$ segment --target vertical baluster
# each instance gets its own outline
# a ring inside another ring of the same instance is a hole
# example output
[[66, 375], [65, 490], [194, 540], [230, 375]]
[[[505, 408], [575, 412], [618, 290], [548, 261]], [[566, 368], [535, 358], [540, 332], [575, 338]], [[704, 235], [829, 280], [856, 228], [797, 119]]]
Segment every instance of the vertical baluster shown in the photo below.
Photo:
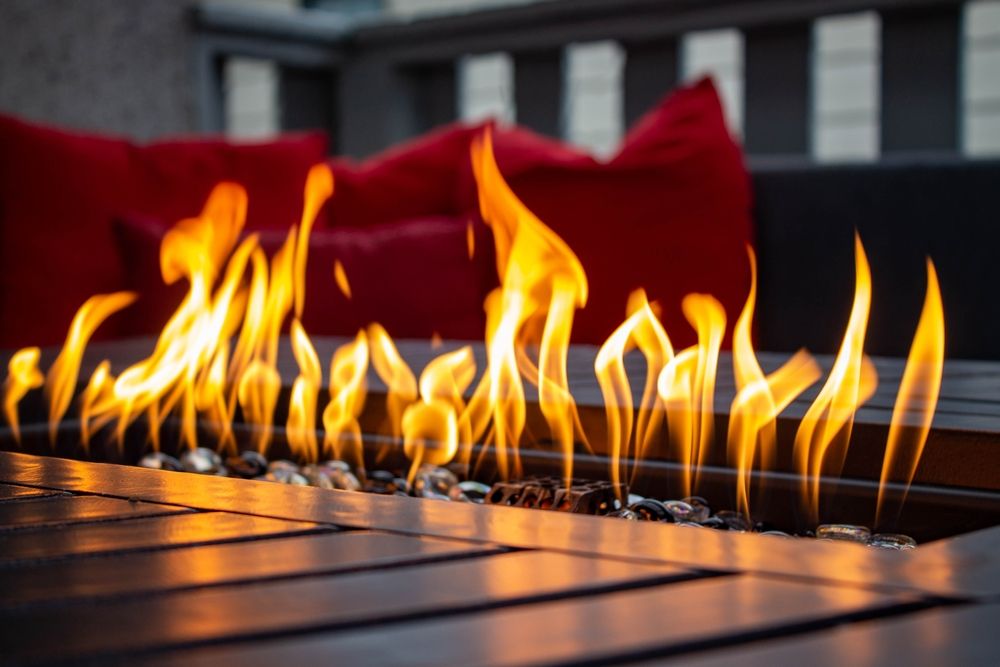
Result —
[[624, 77], [624, 102], [626, 127], [630, 127], [634, 122], [657, 103], [661, 97], [677, 84], [679, 73], [678, 42], [673, 38], [665, 38], [655, 42], [635, 43], [625, 45], [626, 55]]
[[514, 54], [514, 93], [517, 122], [547, 136], [558, 137], [562, 135], [562, 104], [564, 92], [563, 53], [561, 49], [538, 52]]
[[[282, 66], [280, 70], [279, 89], [279, 109], [281, 130], [299, 130], [322, 129], [327, 130], [332, 138], [336, 137], [335, 74], [329, 69]], [[331, 150], [335, 150], [337, 146], [331, 146]]]
[[811, 23], [795, 23], [754, 29], [745, 32], [745, 104], [744, 137], [746, 151], [752, 155], [796, 154], [805, 155], [809, 150], [810, 109]]

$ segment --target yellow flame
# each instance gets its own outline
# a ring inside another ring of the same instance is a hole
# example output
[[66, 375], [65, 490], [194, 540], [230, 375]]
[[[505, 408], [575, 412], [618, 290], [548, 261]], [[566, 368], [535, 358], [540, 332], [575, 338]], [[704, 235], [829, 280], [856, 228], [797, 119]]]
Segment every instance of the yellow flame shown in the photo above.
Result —
[[308, 244], [314, 222], [324, 202], [334, 193], [334, 182], [332, 172], [328, 166], [322, 163], [313, 166], [308, 173], [304, 193], [304, 203], [295, 252], [294, 265], [295, 295], [295, 315], [300, 318], [303, 314], [305, 294], [305, 279], [308, 250]]
[[[876, 525], [880, 525], [885, 501], [885, 487], [890, 478], [903, 479], [908, 487], [912, 482], [927, 439], [939, 395], [943, 371], [945, 337], [943, 305], [936, 270], [929, 258], [926, 263], [927, 271], [927, 285], [925, 299], [915, 335], [910, 349], [893, 411], [881, 475], [876, 514]], [[901, 507], [906, 495], [905, 490], [898, 502]]]
[[396, 440], [402, 436], [402, 421], [404, 409], [417, 400], [418, 394], [417, 381], [412, 371], [402, 358], [390, 336], [381, 325], [374, 323], [367, 328], [370, 351], [371, 363], [377, 375], [387, 387], [386, 409], [390, 435]]
[[76, 391], [80, 365], [86, 345], [96, 329], [111, 315], [133, 303], [138, 295], [132, 292], [118, 292], [113, 294], [93, 296], [84, 303], [75, 315], [60, 353], [48, 371], [45, 382], [45, 390], [49, 400], [49, 425], [51, 442], [55, 442], [59, 423], [66, 412]]
[[502, 478], [520, 474], [519, 446], [525, 423], [525, 392], [520, 372], [530, 347], [538, 349], [538, 369], [539, 403], [553, 440], [567, 462], [564, 474], [568, 477], [572, 475], [573, 432], [580, 419], [568, 387], [565, 361], [574, 310], [587, 304], [587, 280], [579, 261], [564, 241], [541, 222], [514, 194], [500, 172], [493, 153], [491, 135], [488, 131], [473, 143], [471, 153], [483, 219], [490, 225], [495, 239], [497, 268], [502, 285], [487, 298], [487, 369], [460, 421], [468, 425], [472, 438], [479, 439], [490, 424], [498, 471]]
[[475, 249], [475, 230], [471, 220], [467, 222], [466, 233], [467, 253], [470, 260], [474, 259]]
[[698, 340], [695, 366], [691, 380], [691, 437], [689, 447], [692, 451], [691, 460], [693, 464], [692, 489], [697, 489], [702, 466], [714, 440], [714, 405], [716, 377], [720, 350], [726, 327], [726, 316], [723, 306], [713, 297], [701, 294], [689, 294], [682, 300], [682, 309], [686, 318], [696, 331]]
[[309, 462], [318, 462], [319, 451], [316, 433], [316, 416], [318, 395], [322, 384], [322, 372], [319, 358], [307, 334], [297, 318], [292, 320], [291, 331], [292, 349], [300, 371], [292, 386], [286, 430], [289, 447], [294, 455]]
[[347, 277], [346, 272], [340, 260], [335, 260], [334, 265], [334, 279], [339, 289], [347, 299], [352, 299], [352, 294], [350, 284]]
[[681, 495], [685, 497], [692, 494], [694, 459], [696, 453], [694, 435], [694, 423], [692, 406], [693, 398], [693, 380], [698, 361], [698, 346], [692, 346], [676, 354], [664, 367], [659, 376], [657, 384], [658, 393], [663, 403], [667, 418], [668, 435], [671, 446], [676, 449], [677, 458], [681, 465]]
[[30, 347], [17, 350], [8, 362], [8, 373], [4, 387], [4, 413], [16, 442], [21, 443], [19, 423], [18, 405], [28, 392], [42, 386], [44, 378], [38, 367], [40, 356], [40, 349], [36, 347]]
[[[631, 456], [640, 461], [662, 427], [663, 411], [657, 399], [657, 381], [664, 367], [673, 357], [673, 348], [661, 324], [651, 308], [644, 291], [638, 290], [630, 296], [629, 310], [633, 312], [612, 334], [599, 350], [595, 362], [595, 372], [604, 400], [608, 424], [608, 442], [611, 482], [618, 486], [622, 480], [622, 459]], [[632, 346], [637, 346], [645, 357], [647, 366], [647, 377], [637, 421], [634, 415], [634, 401], [624, 362], [625, 355]], [[633, 424], [635, 420], [635, 435], [633, 444]]]
[[361, 432], [358, 419], [364, 406], [366, 394], [366, 378], [369, 356], [369, 347], [365, 332], [361, 329], [352, 342], [343, 345], [336, 350], [331, 360], [330, 383], [330, 400], [322, 415], [325, 430], [324, 451], [337, 459], [349, 461], [361, 472], [364, 467]]
[[864, 402], [866, 390], [874, 391], [874, 370], [869, 362], [868, 371], [864, 370], [863, 348], [871, 302], [871, 277], [869, 265], [860, 238], [855, 235], [856, 277], [854, 301], [844, 338], [827, 381], [803, 418], [796, 433], [793, 456], [802, 481], [804, 502], [814, 521], [818, 521], [819, 511], [820, 476], [824, 469], [837, 476], [843, 466], [857, 408]]
[[255, 449], [262, 454], [266, 453], [273, 431], [273, 418], [281, 387], [281, 376], [274, 367], [259, 359], [253, 359], [243, 374], [238, 385], [238, 397], [244, 420], [255, 427], [252, 432], [252, 442]]
[[103, 360], [95, 369], [80, 397], [80, 407], [79, 414], [80, 418], [81, 442], [85, 450], [88, 450], [91, 434], [91, 421], [94, 408], [100, 401], [105, 400], [110, 396], [114, 379], [110, 374], [111, 366], [109, 360]]
[[450, 462], [458, 452], [460, 442], [464, 445], [462, 463], [468, 466], [470, 437], [467, 423], [460, 425], [458, 419], [465, 406], [464, 393], [475, 377], [476, 369], [471, 347], [467, 346], [439, 356], [430, 362], [421, 374], [419, 387], [421, 400], [408, 406], [403, 414], [402, 427], [404, 438], [404, 451], [412, 463], [408, 477], [411, 482], [421, 462], [440, 466]]

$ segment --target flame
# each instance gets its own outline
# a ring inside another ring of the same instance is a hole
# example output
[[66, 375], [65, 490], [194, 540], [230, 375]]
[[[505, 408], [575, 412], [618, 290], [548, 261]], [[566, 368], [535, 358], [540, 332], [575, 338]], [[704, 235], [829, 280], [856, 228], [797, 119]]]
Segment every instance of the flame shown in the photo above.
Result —
[[346, 298], [350, 300], [352, 296], [351, 288], [344, 268], [342, 264], [339, 260], [335, 260], [334, 265], [334, 279], [339, 289]]
[[297, 238], [294, 263], [295, 297], [295, 316], [300, 319], [304, 310], [305, 288], [305, 277], [308, 252], [308, 244], [313, 225], [321, 207], [332, 196], [334, 189], [334, 182], [332, 172], [326, 164], [316, 164], [308, 172], [305, 186], [303, 211], [299, 227], [301, 231]]
[[743, 310], [734, 328], [733, 341], [733, 364], [737, 393], [731, 405], [727, 443], [730, 462], [737, 470], [737, 509], [747, 517], [751, 516], [749, 499], [751, 473], [755, 460], [759, 458], [761, 470], [772, 468], [775, 459], [777, 442], [777, 416], [800, 394], [817, 381], [821, 373], [814, 359], [804, 350], [800, 350], [780, 368], [767, 376], [763, 373], [752, 346], [751, 331], [756, 299], [757, 281], [756, 255], [748, 248], [751, 277], [750, 290]]
[[405, 453], [412, 462], [408, 479], [412, 480], [422, 462], [440, 466], [450, 462], [458, 452], [460, 442], [464, 444], [462, 462], [467, 468], [469, 461], [469, 445], [471, 441], [468, 422], [459, 425], [459, 416], [465, 408], [464, 393], [475, 378], [476, 368], [471, 347], [467, 346], [441, 355], [430, 362], [421, 374], [419, 387], [421, 401], [408, 406], [403, 414], [402, 423]]
[[[622, 471], [622, 458], [634, 457], [637, 461], [642, 459], [646, 451], [662, 427], [663, 413], [656, 395], [657, 380], [666, 364], [673, 358], [673, 348], [662, 326], [653, 311], [644, 291], [639, 290], [631, 294], [629, 310], [633, 312], [612, 334], [599, 350], [595, 362], [595, 372], [603, 395], [608, 423], [608, 447], [610, 455], [611, 482], [617, 485], [621, 483]], [[632, 346], [637, 346], [646, 358], [647, 377], [638, 417], [635, 421], [632, 390], [624, 365], [624, 357]], [[632, 440], [634, 421], [635, 425], [634, 446]]]
[[475, 251], [475, 230], [471, 220], [467, 222], [466, 231], [467, 254], [470, 260], [474, 259]]
[[87, 452], [91, 435], [91, 421], [94, 408], [99, 402], [108, 398], [112, 389], [114, 379], [111, 374], [111, 365], [109, 360], [103, 360], [96, 368], [90, 378], [87, 385], [81, 394], [79, 411], [81, 435], [81, 443]]
[[[913, 479], [927, 439], [939, 395], [943, 371], [944, 351], [944, 314], [937, 274], [933, 263], [928, 258], [926, 295], [918, 325], [908, 356], [892, 415], [880, 481], [875, 524], [880, 525], [885, 501], [885, 487], [891, 476], [905, 480], [907, 490]], [[899, 502], [900, 508], [906, 496], [905, 489]]]
[[307, 334], [297, 318], [292, 321], [291, 330], [292, 349], [300, 371], [292, 387], [286, 431], [289, 446], [293, 454], [310, 462], [318, 461], [319, 451], [316, 433], [316, 421], [317, 401], [322, 382], [322, 372], [319, 358]]
[[131, 304], [138, 296], [132, 292], [118, 292], [113, 294], [93, 296], [84, 303], [74, 317], [60, 353], [48, 371], [45, 382], [45, 390], [49, 400], [49, 419], [50, 441], [55, 443], [59, 423], [69, 407], [76, 389], [80, 365], [86, 345], [96, 329], [111, 315]]
[[869, 264], [859, 236], [855, 235], [856, 277], [854, 301], [844, 338], [827, 381], [803, 418], [796, 434], [793, 454], [797, 468], [802, 477], [803, 499], [813, 521], [818, 521], [819, 511], [820, 476], [825, 469], [838, 476], [843, 465], [852, 429], [855, 412], [874, 390], [874, 369], [870, 362], [864, 363], [863, 348], [871, 302], [871, 277]]
[[387, 386], [386, 409], [390, 435], [395, 439], [402, 437], [402, 420], [405, 409], [418, 398], [417, 381], [412, 371], [400, 355], [390, 336], [380, 324], [370, 324], [367, 330], [372, 365], [380, 379]]
[[[571, 478], [575, 431], [581, 431], [575, 403], [567, 385], [566, 358], [574, 310], [586, 304], [588, 288], [582, 265], [565, 242], [547, 227], [517, 198], [500, 173], [493, 152], [490, 130], [472, 144], [472, 157], [482, 216], [493, 231], [501, 286], [487, 297], [487, 369], [459, 422], [466, 424], [473, 439], [479, 439], [491, 425], [490, 438], [495, 449], [498, 472], [502, 478], [521, 474], [518, 450], [525, 422], [525, 393], [520, 369], [528, 364], [528, 377], [537, 379], [540, 407], [554, 443], [565, 459], [564, 475]], [[537, 369], [529, 360], [529, 347], [539, 350]]]
[[358, 419], [363, 408], [366, 395], [366, 378], [369, 356], [369, 348], [366, 333], [361, 329], [352, 342], [343, 345], [335, 351], [331, 360], [330, 383], [330, 400], [322, 415], [325, 430], [324, 451], [334, 458], [349, 461], [361, 472], [364, 468], [360, 425]]
[[42, 386], [44, 378], [38, 367], [40, 356], [40, 349], [36, 347], [29, 347], [16, 351], [8, 363], [8, 374], [4, 387], [4, 413], [16, 442], [21, 443], [20, 434], [18, 408], [19, 403], [29, 391]]
[[690, 459], [694, 467], [692, 474], [692, 490], [697, 488], [702, 466], [714, 439], [714, 405], [716, 376], [720, 351], [726, 325], [726, 316], [722, 305], [712, 296], [700, 294], [689, 294], [682, 300], [682, 309], [686, 318], [696, 331], [698, 337], [695, 367], [691, 376], [691, 432], [689, 448], [692, 452]]
[[692, 407], [694, 392], [693, 380], [698, 362], [698, 349], [697, 345], [679, 352], [665, 365], [658, 378], [657, 389], [667, 415], [668, 437], [681, 465], [682, 496], [692, 496], [693, 474], [696, 453], [693, 412]]

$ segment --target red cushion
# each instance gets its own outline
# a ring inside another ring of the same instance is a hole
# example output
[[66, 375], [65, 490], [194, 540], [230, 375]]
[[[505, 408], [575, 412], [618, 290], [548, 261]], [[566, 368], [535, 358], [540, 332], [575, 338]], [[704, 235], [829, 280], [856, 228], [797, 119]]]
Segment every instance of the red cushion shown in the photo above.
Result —
[[[0, 116], [0, 267], [0, 348], [60, 343], [77, 308], [93, 294], [120, 290], [125, 286], [124, 266], [114, 241], [112, 222], [118, 212], [133, 211], [172, 221], [198, 214], [210, 189], [220, 180], [234, 180], [246, 185], [250, 197], [248, 228], [286, 227], [300, 216], [305, 175], [309, 167], [325, 158], [327, 141], [322, 133], [289, 136], [273, 142], [253, 145], [233, 145], [220, 140], [175, 140], [140, 146], [121, 139], [66, 132]], [[99, 329], [96, 339], [132, 334], [119, 314]]]
[[[474, 223], [477, 237], [476, 258], [470, 261], [467, 248], [467, 218], [437, 217], [373, 225], [367, 228], [313, 229], [307, 265], [304, 326], [311, 335], [354, 335], [359, 328], [379, 321], [393, 337], [429, 338], [434, 333], [453, 339], [482, 339], [485, 322], [482, 304], [493, 260], [488, 229], [480, 222]], [[185, 295], [186, 285], [165, 286], [159, 275], [158, 248], [168, 225], [155, 220], [130, 215], [117, 224], [122, 253], [128, 260], [126, 286], [139, 292], [141, 297], [130, 310], [138, 333], [156, 334]], [[286, 239], [285, 231], [269, 230], [260, 233], [260, 244], [271, 257]], [[350, 285], [352, 299], [345, 298], [334, 282], [333, 270], [335, 260], [341, 261]]]
[[[630, 130], [618, 154], [605, 165], [581, 152], [521, 128], [497, 128], [493, 137], [498, 164], [511, 186], [524, 203], [569, 244], [583, 264], [589, 280], [589, 301], [574, 322], [573, 341], [600, 344], [624, 319], [628, 293], [641, 286], [663, 307], [663, 322], [675, 345], [687, 346], [696, 340], [680, 309], [682, 298], [690, 292], [708, 292], [720, 300], [732, 321], [738, 314], [748, 290], [748, 269], [745, 248], [752, 238], [750, 185], [740, 151], [727, 130], [718, 96], [709, 80], [675, 91]], [[470, 168], [464, 175], [467, 206], [475, 206], [475, 191]]]

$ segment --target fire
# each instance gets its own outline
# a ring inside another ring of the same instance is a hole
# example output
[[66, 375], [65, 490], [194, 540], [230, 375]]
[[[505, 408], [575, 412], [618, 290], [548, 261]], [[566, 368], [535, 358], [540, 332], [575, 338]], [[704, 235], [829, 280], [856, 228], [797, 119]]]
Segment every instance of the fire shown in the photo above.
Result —
[[[909, 353], [892, 415], [880, 482], [875, 524], [880, 525], [886, 499], [884, 494], [887, 482], [893, 477], [904, 480], [907, 489], [912, 481], [926, 442], [938, 399], [942, 379], [944, 355], [944, 314], [937, 274], [932, 261], [927, 259], [927, 286], [925, 299], [916, 332]], [[901, 507], [906, 494], [905, 489], [899, 503]]]
[[[130, 426], [144, 417], [152, 448], [160, 447], [161, 428], [168, 419], [180, 429], [180, 446], [210, 445], [234, 453], [239, 447], [234, 421], [249, 426], [249, 445], [262, 454], [271, 446], [284, 383], [276, 365], [285, 327], [298, 370], [290, 389], [285, 435], [293, 456], [307, 463], [330, 457], [347, 461], [364, 475], [361, 416], [367, 400], [369, 364], [385, 386], [385, 433], [404, 446], [411, 481], [422, 464], [454, 465], [469, 472], [474, 444], [483, 446], [473, 476], [489, 455], [501, 479], [522, 475], [521, 448], [533, 437], [557, 451], [567, 485], [572, 480], [576, 447], [589, 448], [569, 382], [567, 364], [574, 316], [587, 303], [589, 286], [582, 264], [566, 243], [526, 207], [505, 181], [494, 156], [490, 131], [473, 143], [471, 155], [482, 217], [493, 233], [500, 286], [484, 299], [486, 365], [479, 370], [470, 345], [437, 355], [417, 377], [384, 327], [372, 322], [334, 352], [329, 362], [328, 399], [318, 416], [324, 379], [322, 361], [303, 323], [310, 232], [324, 203], [335, 191], [330, 169], [320, 164], [307, 174], [301, 220], [289, 230], [281, 247], [269, 259], [255, 234], [243, 234], [248, 201], [242, 186], [219, 183], [198, 215], [180, 222], [163, 237], [159, 265], [165, 283], [185, 282], [187, 294], [162, 329], [148, 357], [120, 370], [103, 360], [79, 394], [80, 437], [85, 448], [103, 428], [121, 445]], [[655, 305], [640, 288], [629, 297], [624, 318], [595, 354], [594, 372], [604, 400], [610, 480], [634, 485], [644, 460], [666, 453], [680, 464], [682, 497], [698, 492], [708, 460], [715, 460], [717, 382], [728, 315], [711, 294], [688, 294], [680, 305], [697, 338], [696, 345], [676, 352]], [[757, 295], [757, 259], [749, 248], [750, 290], [732, 331], [735, 396], [730, 404], [725, 453], [735, 473], [737, 509], [749, 518], [758, 493], [751, 483], [756, 471], [773, 470], [778, 459], [777, 417], [822, 375], [814, 358], [801, 349], [770, 375], [763, 370], [751, 338]], [[872, 296], [870, 267], [860, 240], [855, 238], [856, 270], [853, 304], [842, 343], [826, 381], [798, 427], [791, 455], [800, 480], [803, 506], [818, 521], [821, 475], [840, 475], [857, 409], [873, 394], [878, 378], [863, 350]], [[894, 409], [881, 477], [877, 522], [886, 515], [884, 488], [892, 479], [911, 483], [928, 435], [940, 389], [944, 349], [943, 310], [936, 272], [928, 259], [927, 294]], [[62, 348], [45, 376], [39, 368], [39, 348], [24, 348], [10, 359], [2, 410], [15, 438], [20, 440], [18, 406], [29, 392], [43, 386], [48, 402], [50, 436], [53, 441], [78, 388], [85, 349], [98, 325], [137, 298], [132, 292], [91, 297], [74, 317]], [[535, 386], [546, 433], [530, 434], [527, 426], [530, 385]], [[626, 371], [626, 356], [637, 350], [646, 364], [641, 397]], [[353, 293], [342, 263], [336, 261], [331, 277], [348, 299]], [[475, 255], [475, 228], [469, 222], [465, 242], [470, 261]], [[436, 335], [432, 349], [444, 345]]]
[[20, 443], [20, 435], [18, 406], [20, 402], [29, 391], [42, 386], [44, 377], [38, 367], [40, 356], [40, 349], [36, 347], [29, 347], [17, 351], [11, 358], [8, 364], [8, 374], [4, 387], [4, 413], [16, 441]]
[[820, 378], [820, 370], [814, 359], [804, 350], [800, 350], [779, 369], [766, 376], [759, 364], [750, 338], [756, 298], [757, 280], [756, 257], [752, 249], [748, 249], [751, 277], [751, 284], [747, 300], [734, 328], [733, 341], [733, 367], [737, 392], [730, 409], [728, 437], [728, 452], [730, 464], [737, 470], [737, 509], [750, 518], [750, 489], [751, 473], [756, 460], [762, 470], [770, 469], [775, 462], [777, 445], [777, 416], [800, 394]]
[[402, 428], [404, 436], [404, 451], [412, 462], [408, 479], [412, 480], [421, 463], [443, 465], [451, 461], [458, 452], [460, 443], [464, 445], [461, 463], [468, 467], [470, 438], [468, 422], [459, 424], [459, 417], [465, 406], [463, 396], [475, 377], [476, 369], [471, 347], [465, 346], [455, 351], [443, 354], [431, 361], [420, 375], [420, 401], [407, 406], [402, 418]]
[[[487, 368], [460, 421], [476, 441], [491, 428], [488, 440], [494, 446], [498, 471], [502, 478], [521, 475], [518, 449], [525, 423], [525, 393], [521, 371], [539, 387], [539, 406], [548, 425], [552, 439], [563, 456], [565, 478], [570, 479], [578, 418], [576, 405], [568, 386], [566, 359], [574, 311], [586, 304], [588, 287], [584, 269], [570, 248], [520, 201], [502, 177], [493, 154], [490, 131], [472, 145], [472, 159], [479, 195], [481, 214], [493, 232], [501, 286], [487, 298]], [[537, 350], [537, 364], [531, 360], [531, 349]]]

